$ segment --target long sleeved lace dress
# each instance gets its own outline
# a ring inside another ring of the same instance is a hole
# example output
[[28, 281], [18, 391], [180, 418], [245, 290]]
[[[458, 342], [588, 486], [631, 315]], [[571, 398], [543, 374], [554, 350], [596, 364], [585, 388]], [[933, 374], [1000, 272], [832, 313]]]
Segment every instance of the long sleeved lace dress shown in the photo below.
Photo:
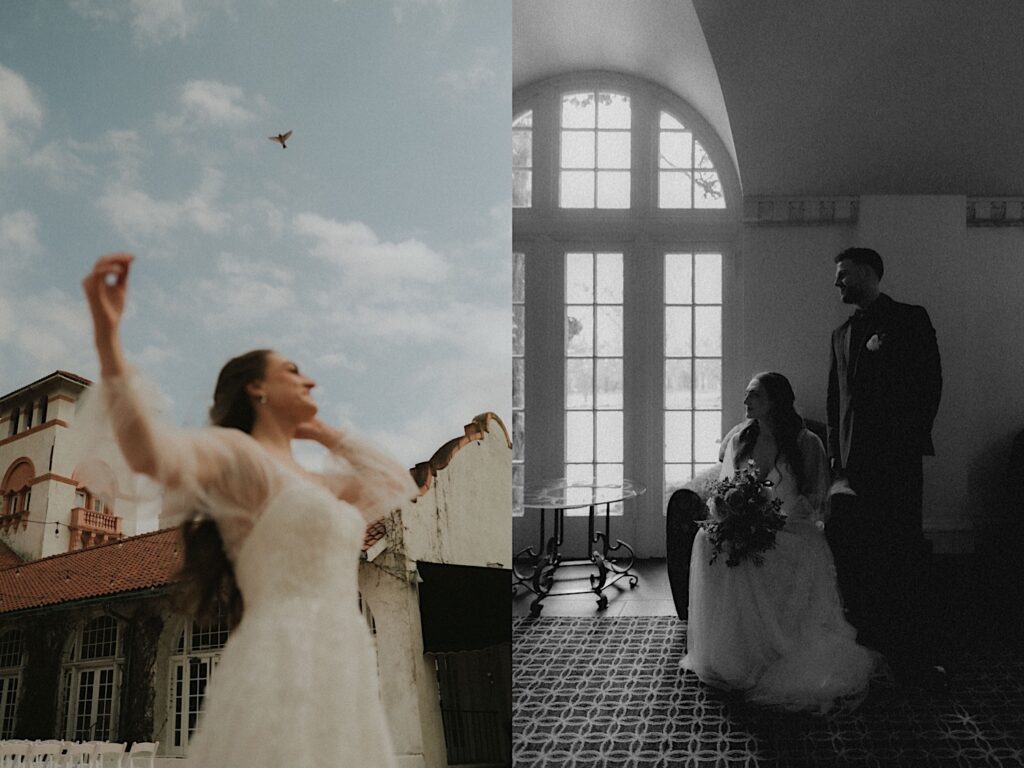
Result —
[[[845, 621], [836, 581], [833, 557], [819, 523], [827, 503], [828, 471], [821, 440], [805, 429], [798, 437], [810, 489], [801, 495], [794, 475], [784, 462], [773, 468], [768, 475], [788, 517], [785, 527], [777, 535], [775, 547], [765, 553], [763, 566], [746, 560], [730, 568], [721, 556], [711, 565], [712, 547], [702, 528], [696, 535], [691, 557], [687, 650], [682, 667], [694, 671], [702, 681], [719, 688], [740, 691], [749, 702], [785, 709], [825, 713], [841, 700], [854, 706], [867, 691], [869, 679], [878, 661], [877, 655], [855, 642], [856, 630]], [[726, 446], [721, 477], [733, 474], [738, 430]]]
[[[244, 617], [229, 638], [206, 693], [198, 728], [189, 746], [189, 765], [199, 768], [301, 768], [351, 766], [388, 768], [396, 763], [379, 693], [377, 664], [370, 634], [358, 608], [358, 561], [366, 525], [417, 495], [409, 472], [385, 454], [363, 442], [347, 437], [331, 450], [332, 468], [317, 481], [278, 464], [256, 440], [238, 430], [214, 427], [186, 430], [166, 426], [149, 411], [152, 395], [134, 374], [103, 380], [82, 417], [82, 426], [95, 456], [119, 459], [116, 433], [130, 441], [143, 436], [154, 448], [156, 462], [150, 473], [167, 491], [166, 504], [179, 511], [163, 515], [169, 523], [200, 511], [217, 522], [245, 604]], [[336, 491], [355, 480], [360, 490], [354, 504], [339, 500]]]

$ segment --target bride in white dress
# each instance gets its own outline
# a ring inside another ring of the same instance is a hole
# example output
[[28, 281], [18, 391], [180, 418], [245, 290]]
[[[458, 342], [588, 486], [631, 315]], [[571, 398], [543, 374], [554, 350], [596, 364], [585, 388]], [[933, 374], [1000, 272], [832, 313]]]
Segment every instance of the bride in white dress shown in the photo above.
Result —
[[[186, 576], [193, 576], [195, 604], [201, 616], [226, 603], [235, 625], [205, 696], [204, 711], [189, 749], [189, 764], [201, 768], [301, 768], [351, 766], [386, 768], [396, 765], [385, 715], [379, 695], [376, 660], [370, 634], [358, 608], [358, 559], [366, 525], [418, 493], [409, 472], [388, 456], [319, 421], [310, 391], [315, 384], [292, 362], [274, 352], [259, 350], [229, 361], [219, 377], [211, 418], [217, 426], [195, 430], [174, 430], [151, 416], [149, 396], [126, 362], [118, 335], [132, 257], [124, 253], [101, 257], [83, 283], [92, 314], [102, 377], [88, 409], [103, 413], [91, 427], [98, 437], [105, 427], [131, 470], [156, 479], [189, 515], [181, 517], [186, 543]], [[324, 475], [308, 473], [292, 457], [292, 439], [315, 440], [329, 449], [336, 466]]]
[[687, 649], [682, 665], [712, 687], [741, 692], [748, 702], [784, 709], [826, 713], [840, 700], [854, 706], [866, 695], [869, 679], [880, 657], [855, 642], [856, 630], [845, 621], [837, 587], [833, 559], [821, 526], [828, 501], [829, 477], [826, 457], [820, 439], [806, 428], [794, 408], [794, 393], [787, 379], [779, 373], [761, 373], [748, 384], [744, 401], [748, 420], [728, 436], [720, 477], [727, 477], [753, 459], [762, 478], [771, 481], [787, 518], [784, 528], [777, 533], [775, 547], [766, 552], [762, 566], [746, 559], [731, 567], [722, 556], [710, 564], [714, 551], [703, 529], [698, 530], [691, 555]]

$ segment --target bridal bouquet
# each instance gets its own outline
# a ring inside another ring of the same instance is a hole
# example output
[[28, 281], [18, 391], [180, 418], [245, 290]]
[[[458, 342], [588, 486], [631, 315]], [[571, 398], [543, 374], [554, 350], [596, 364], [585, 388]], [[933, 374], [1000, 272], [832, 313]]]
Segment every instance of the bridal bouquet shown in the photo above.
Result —
[[723, 551], [728, 551], [726, 566], [735, 566], [745, 559], [751, 559], [756, 566], [763, 563], [763, 553], [775, 546], [776, 532], [785, 525], [786, 517], [781, 511], [782, 502], [771, 491], [772, 483], [758, 477], [757, 468], [753, 460], [748, 460], [748, 467], [735, 472], [733, 476], [718, 481], [712, 485], [709, 501], [714, 515], [701, 523], [714, 550], [711, 565]]

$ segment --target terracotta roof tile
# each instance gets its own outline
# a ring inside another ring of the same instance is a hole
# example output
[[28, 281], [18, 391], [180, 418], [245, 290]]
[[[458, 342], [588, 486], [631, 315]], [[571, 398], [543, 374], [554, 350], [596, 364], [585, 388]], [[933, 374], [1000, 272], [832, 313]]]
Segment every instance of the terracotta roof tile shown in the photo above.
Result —
[[0, 541], [0, 570], [7, 567], [19, 565], [24, 562], [20, 556], [6, 545], [4, 542]]
[[387, 530], [385, 522], [381, 519], [367, 526], [362, 547], [363, 551], [367, 550], [387, 535]]
[[170, 585], [180, 564], [178, 529], [167, 529], [128, 538], [107, 544], [49, 557], [0, 570], [0, 614], [9, 612]]
[[[171, 584], [181, 564], [179, 531], [176, 527], [123, 539], [119, 541], [25, 563], [0, 542], [0, 614], [98, 597], [161, 587]], [[363, 550], [367, 550], [386, 536], [387, 531], [384, 521], [380, 520], [368, 526], [364, 535]], [[3, 559], [3, 549], [14, 559], [9, 562]]]

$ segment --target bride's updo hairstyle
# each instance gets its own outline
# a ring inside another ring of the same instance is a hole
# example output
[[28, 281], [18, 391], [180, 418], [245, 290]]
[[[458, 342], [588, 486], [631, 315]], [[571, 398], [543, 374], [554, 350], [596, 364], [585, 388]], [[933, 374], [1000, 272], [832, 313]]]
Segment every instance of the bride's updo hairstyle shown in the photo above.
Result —
[[[208, 518], [197, 518], [183, 524], [181, 530], [184, 543], [184, 562], [179, 575], [181, 582], [181, 607], [201, 622], [212, 622], [216, 620], [219, 609], [224, 611], [230, 627], [235, 627], [242, 618], [243, 600], [236, 581], [233, 567], [226, 555], [222, 538], [216, 524]], [[219, 374], [209, 414], [211, 425], [238, 429], [248, 434], [252, 431], [255, 419], [255, 409], [245, 388], [249, 384], [263, 377], [269, 350], [258, 349], [228, 360]]]
[[[772, 463], [777, 464], [780, 457], [785, 461], [797, 482], [798, 492], [806, 492], [807, 478], [805, 477], [804, 458], [798, 442], [798, 437], [804, 427], [804, 421], [795, 409], [795, 395], [789, 380], [783, 375], [776, 372], [761, 372], [752, 377], [758, 381], [771, 404], [767, 420], [778, 445], [778, 451]], [[737, 469], [750, 458], [760, 433], [760, 423], [755, 420], [741, 431], [738, 438], [738, 449], [734, 458]]]

